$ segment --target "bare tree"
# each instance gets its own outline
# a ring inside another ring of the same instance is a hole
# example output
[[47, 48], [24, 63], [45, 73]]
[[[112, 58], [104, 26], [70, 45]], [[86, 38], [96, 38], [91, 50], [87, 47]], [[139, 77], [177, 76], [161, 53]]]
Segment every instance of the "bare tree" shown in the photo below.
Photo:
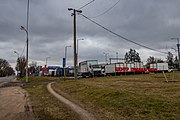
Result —
[[177, 56], [176, 56], [174, 60], [174, 68], [178, 69], [179, 67], [179, 62]]
[[156, 62], [159, 63], [164, 63], [165, 61], [160, 58], [156, 58]]
[[5, 68], [6, 77], [7, 76], [14, 75], [15, 72], [12, 67], [8, 66]]
[[147, 58], [147, 64], [156, 63], [156, 59], [152, 56], [149, 56], [148, 60]]
[[20, 76], [21, 77], [25, 76], [26, 68], [25, 70], [26, 64], [26, 60], [24, 56], [20, 57], [17, 59], [17, 61], [16, 70], [21, 72], [19, 74]]
[[171, 67], [175, 66], [174, 65], [174, 61], [173, 54], [170, 52], [168, 52], [167, 59], [168, 65]]
[[2, 77], [12, 75], [14, 74], [14, 71], [12, 67], [10, 67], [10, 65], [7, 60], [3, 59], [0, 58], [0, 77]]
[[147, 60], [147, 64], [146, 65], [148, 69], [150, 66], [150, 64], [157, 63], [164, 63], [164, 61], [160, 58], [156, 58], [153, 56], [149, 56], [149, 58]]

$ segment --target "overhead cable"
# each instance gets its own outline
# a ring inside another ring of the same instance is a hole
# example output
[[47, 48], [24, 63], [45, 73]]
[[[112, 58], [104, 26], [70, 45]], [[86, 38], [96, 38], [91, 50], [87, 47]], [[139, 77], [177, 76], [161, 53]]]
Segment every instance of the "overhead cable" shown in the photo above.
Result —
[[144, 48], [154, 51], [165, 54], [169, 54], [166, 52], [165, 52], [158, 50], [155, 49], [144, 45], [133, 41], [134, 40], [131, 40], [123, 36], [116, 33], [111, 30], [96, 22], [92, 20], [86, 16], [82, 14], [81, 14], [83, 17], [90, 21], [94, 23], [105, 30], [121, 38], [122, 38], [122, 39], [135, 44]]
[[91, 17], [88, 18], [96, 18], [101, 16], [105, 14], [115, 7], [120, 1], [121, 0], [118, 0], [115, 4], [108, 9], [102, 13], [98, 15]]
[[27, 42], [26, 44], [26, 41], [22, 52], [20, 56], [21, 58], [23, 56], [26, 46]]
[[95, 1], [96, 0], [93, 0], [89, 2], [83, 6], [78, 9], [79, 10], [85, 7]]

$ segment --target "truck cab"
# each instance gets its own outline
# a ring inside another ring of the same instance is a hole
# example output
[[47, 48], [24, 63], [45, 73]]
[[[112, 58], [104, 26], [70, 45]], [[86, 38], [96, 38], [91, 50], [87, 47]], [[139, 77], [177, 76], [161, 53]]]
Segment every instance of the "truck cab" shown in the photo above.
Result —
[[105, 76], [105, 69], [104, 65], [100, 64], [96, 64], [91, 66], [92, 75], [95, 76]]
[[81, 76], [83, 77], [87, 77], [100, 76], [104, 75], [105, 71], [104, 73], [104, 67], [101, 66], [103, 65], [98, 64], [98, 61], [96, 60], [88, 60], [86, 61], [80, 62], [79, 65], [79, 71]]

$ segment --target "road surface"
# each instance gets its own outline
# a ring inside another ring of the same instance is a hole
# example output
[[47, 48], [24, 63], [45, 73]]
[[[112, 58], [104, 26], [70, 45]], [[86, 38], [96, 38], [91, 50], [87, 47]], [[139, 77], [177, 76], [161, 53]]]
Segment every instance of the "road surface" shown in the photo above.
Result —
[[15, 76], [11, 76], [7, 77], [0, 77], [0, 87], [5, 86], [3, 85], [10, 83], [8, 82], [12, 82], [15, 78]]

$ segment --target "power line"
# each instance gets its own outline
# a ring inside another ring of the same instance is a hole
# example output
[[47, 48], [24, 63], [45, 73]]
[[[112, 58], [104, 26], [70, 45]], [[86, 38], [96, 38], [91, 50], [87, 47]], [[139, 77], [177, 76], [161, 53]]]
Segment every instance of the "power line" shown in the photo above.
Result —
[[135, 42], [134, 41], [127, 38], [114, 32], [111, 30], [96, 22], [92, 20], [86, 16], [82, 14], [81, 14], [83, 17], [94, 23], [105, 30], [123, 39], [129, 42], [133, 43], [137, 45], [145, 48], [150, 50], [165, 54], [169, 54], [166, 52], [160, 51], [150, 47], [143, 45], [139, 43]]
[[83, 6], [78, 9], [79, 10], [85, 7], [95, 1], [96, 0], [93, 0], [89, 2]]
[[108, 9], [102, 13], [98, 15], [91, 17], [88, 18], [96, 18], [101, 16], [105, 14], [115, 7], [120, 1], [121, 0], [118, 0], [115, 4]]

